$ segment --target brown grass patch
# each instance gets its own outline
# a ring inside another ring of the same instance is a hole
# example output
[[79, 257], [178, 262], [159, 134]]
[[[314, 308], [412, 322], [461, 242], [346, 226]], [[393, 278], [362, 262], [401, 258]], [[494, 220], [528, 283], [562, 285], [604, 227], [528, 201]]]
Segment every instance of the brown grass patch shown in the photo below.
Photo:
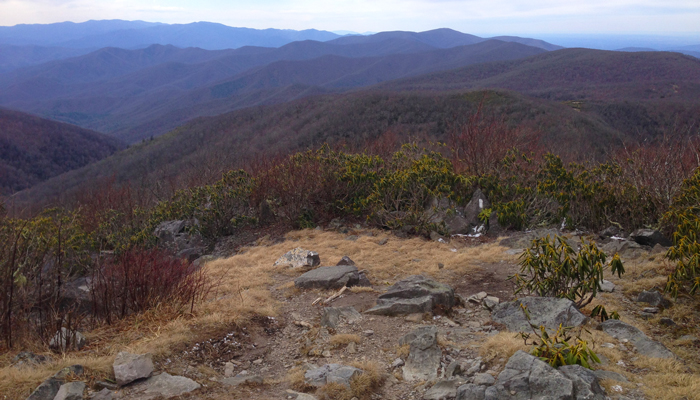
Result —
[[525, 345], [523, 340], [513, 332], [501, 332], [488, 338], [481, 346], [479, 352], [486, 362], [496, 359], [502, 358], [506, 360], [510, 358], [513, 354], [519, 350], [529, 352], [532, 346]]
[[354, 334], [335, 334], [330, 339], [330, 344], [336, 347], [349, 344], [349, 343], [353, 342], [357, 344], [361, 344], [361, 336]]

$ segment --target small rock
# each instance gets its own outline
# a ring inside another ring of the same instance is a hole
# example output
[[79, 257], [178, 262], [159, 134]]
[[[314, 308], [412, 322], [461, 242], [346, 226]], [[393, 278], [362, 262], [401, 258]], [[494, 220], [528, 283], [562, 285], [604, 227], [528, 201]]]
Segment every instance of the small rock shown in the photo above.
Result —
[[642, 311], [645, 313], [656, 314], [659, 312], [659, 308], [655, 307], [646, 307], [645, 309], [644, 307]]
[[352, 354], [358, 353], [357, 352], [356, 343], [354, 342], [349, 342], [346, 348], [347, 353]]
[[423, 396], [423, 400], [440, 400], [455, 399], [457, 394], [457, 384], [455, 381], [445, 380], [441, 380], [431, 387]]
[[473, 383], [477, 385], [481, 385], [490, 386], [494, 384], [495, 380], [495, 379], [492, 375], [484, 373], [476, 373], [474, 376]]
[[677, 324], [670, 318], [661, 318], [659, 322], [663, 325], [668, 326], [674, 326]]
[[424, 318], [424, 314], [422, 313], [412, 313], [414, 314], [410, 314], [405, 317], [404, 320], [408, 322], [417, 323], [421, 322]]
[[363, 373], [360, 369], [339, 364], [328, 364], [318, 368], [310, 370], [305, 373], [305, 379], [307, 383], [313, 386], [320, 387], [330, 383], [339, 383], [350, 388], [350, 382], [352, 378]]
[[343, 256], [340, 261], [336, 264], [336, 266], [343, 265], [356, 265], [354, 261], [347, 256]]
[[233, 363], [229, 362], [227, 362], [226, 364], [225, 362], [224, 376], [228, 378], [233, 376], [233, 374], [235, 366]]
[[[457, 390], [457, 400], [484, 400], [485, 396], [486, 386], [472, 384], [461, 385]], [[511, 395], [515, 395], [514, 391]]]
[[377, 244], [381, 246], [382, 246], [388, 243], [388, 239], [386, 238], [382, 239], [377, 243]]
[[105, 388], [100, 391], [94, 394], [91, 398], [91, 400], [112, 400], [114, 399], [114, 395], [113, 391], [107, 388]]
[[368, 337], [373, 335], [374, 333], [374, 331], [372, 330], [366, 330], [362, 332], [364, 333], [363, 334]]
[[615, 284], [609, 281], [605, 280], [603, 280], [600, 285], [601, 287], [601, 291], [603, 292], [607, 292], [609, 293], [614, 291], [615, 289]]
[[51, 359], [42, 355], [38, 355], [31, 352], [23, 351], [15, 356], [12, 361], [13, 365], [17, 367], [20, 367], [24, 365], [34, 365], [43, 364]]
[[328, 350], [324, 350], [322, 353], [322, 357], [327, 358], [331, 358], [332, 356], [331, 352]]
[[340, 323], [354, 324], [362, 320], [362, 316], [353, 306], [348, 306], [344, 307], [324, 307], [321, 319], [321, 325], [335, 329], [337, 329]]
[[295, 269], [299, 268], [306, 269], [310, 269], [320, 265], [320, 258], [318, 253], [300, 248], [300, 246], [286, 253], [277, 260], [272, 266], [286, 266]]
[[160, 375], [153, 376], [144, 381], [138, 383], [133, 386], [136, 393], [143, 393], [146, 397], [151, 398], [161, 396], [165, 398], [169, 398], [182, 395], [194, 391], [202, 386], [191, 379], [181, 376], [173, 376], [163, 371]]
[[125, 352], [120, 352], [115, 359], [113, 366], [114, 373], [116, 381], [119, 386], [124, 386], [136, 380], [149, 377], [153, 372], [154, 368], [152, 360], [152, 356], [150, 353], [138, 355]]
[[493, 310], [495, 306], [496, 306], [500, 303], [500, 299], [496, 297], [492, 296], [488, 296], [483, 299], [483, 306], [488, 310]]
[[458, 361], [453, 361], [446, 367], [445, 372], [445, 376], [448, 380], [449, 379], [458, 375], [460, 375], [461, 371], [461, 365]]
[[405, 364], [404, 360], [400, 358], [396, 358], [392, 363], [391, 365], [391, 369], [395, 369], [404, 366]]
[[233, 377], [222, 379], [221, 383], [231, 386], [238, 386], [243, 384], [250, 385], [262, 385], [264, 381], [263, 377], [259, 375], [247, 375], [239, 374]]
[[82, 400], [84, 391], [86, 386], [84, 382], [78, 381], [62, 384], [53, 400]]
[[636, 301], [646, 303], [653, 307], [660, 307], [667, 308], [671, 307], [672, 303], [668, 300], [664, 298], [662, 294], [656, 291], [642, 291], [638, 296]]

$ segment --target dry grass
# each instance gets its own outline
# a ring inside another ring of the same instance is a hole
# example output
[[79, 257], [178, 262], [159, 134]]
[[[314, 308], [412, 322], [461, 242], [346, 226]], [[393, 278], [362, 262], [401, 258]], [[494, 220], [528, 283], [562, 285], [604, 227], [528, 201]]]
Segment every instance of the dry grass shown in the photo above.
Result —
[[519, 350], [529, 351], [531, 347], [524, 344], [524, 341], [516, 334], [512, 332], [501, 332], [488, 338], [481, 346], [479, 352], [486, 362], [496, 359], [508, 359]]
[[399, 357], [405, 359], [410, 353], [410, 345], [408, 344], [404, 344], [404, 345], [395, 347], [397, 348], [395, 352], [398, 358]]
[[352, 342], [359, 344], [361, 343], [361, 336], [354, 334], [336, 334], [331, 337], [329, 343], [335, 347], [340, 347], [338, 346], [346, 345]]
[[314, 389], [314, 387], [306, 383], [305, 378], [305, 370], [299, 367], [295, 367], [288, 372], [286, 379], [292, 389], [298, 391], [303, 392], [307, 392]]

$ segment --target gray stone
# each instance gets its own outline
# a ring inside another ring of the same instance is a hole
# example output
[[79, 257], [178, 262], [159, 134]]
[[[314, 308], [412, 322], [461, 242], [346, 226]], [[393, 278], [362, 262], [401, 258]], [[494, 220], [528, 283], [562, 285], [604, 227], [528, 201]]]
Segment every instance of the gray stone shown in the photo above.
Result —
[[504, 369], [499, 375], [496, 383], [485, 391], [485, 400], [515, 399], [519, 400], [532, 399], [565, 400], [575, 399], [575, 391], [573, 382], [561, 373], [536, 357], [519, 350], [509, 360]]
[[588, 318], [576, 309], [573, 302], [567, 299], [540, 297], [527, 297], [518, 300], [497, 305], [492, 313], [491, 317], [493, 321], [505, 325], [509, 331], [520, 332], [530, 332], [531, 328], [520, 306], [522, 303], [526, 306], [530, 316], [530, 322], [536, 327], [543, 326], [548, 329], [555, 330], [561, 325], [569, 327], [576, 327], [584, 324]]
[[300, 248], [298, 247], [286, 253], [277, 260], [272, 266], [286, 266], [294, 269], [299, 268], [306, 269], [310, 269], [320, 265], [320, 258], [318, 253]]
[[605, 400], [605, 392], [599, 384], [597, 376], [590, 370], [578, 365], [566, 365], [557, 369], [573, 382], [576, 397], [574, 398], [581, 400]]
[[15, 367], [19, 367], [27, 365], [35, 365], [42, 364], [46, 362], [51, 360], [50, 358], [43, 355], [38, 355], [31, 352], [23, 351], [15, 356], [12, 360], [12, 362]]
[[54, 374], [53, 378], [57, 379], [62, 382], [66, 380], [70, 375], [77, 376], [82, 376], [84, 373], [84, 367], [78, 364], [63, 368]]
[[548, 235], [552, 236], [561, 234], [558, 230], [554, 229], [538, 229], [529, 232], [515, 235], [506, 238], [501, 240], [499, 244], [508, 247], [512, 249], [520, 249], [529, 248], [533, 240], [544, 237]]
[[442, 400], [455, 399], [457, 395], [457, 382], [449, 380], [440, 380], [428, 390], [424, 393], [423, 398], [425, 400]]
[[645, 313], [656, 314], [659, 312], [659, 308], [657, 307], [646, 307], [641, 310]]
[[183, 220], [174, 220], [172, 221], [165, 221], [159, 224], [154, 230], [154, 234], [159, 240], [164, 241], [173, 241], [176, 236], [184, 232], [187, 225], [187, 222]]
[[647, 337], [644, 333], [634, 326], [627, 324], [619, 320], [610, 319], [600, 324], [600, 329], [619, 340], [627, 340], [635, 346], [637, 352], [648, 357], [657, 358], [675, 358], [675, 355], [662, 344]]
[[138, 399], [147, 399], [159, 397], [169, 398], [179, 396], [194, 391], [202, 386], [191, 379], [181, 376], [173, 376], [164, 372], [158, 375], [153, 376], [138, 384], [136, 390], [141, 395], [135, 397]]
[[599, 380], [609, 380], [621, 382], [628, 382], [628, 379], [622, 375], [616, 372], [603, 370], [595, 370], [593, 372]]
[[308, 384], [316, 387], [320, 387], [330, 383], [338, 383], [350, 387], [350, 382], [354, 377], [363, 373], [361, 369], [340, 364], [327, 364], [319, 368], [308, 370], [305, 374], [305, 380]]
[[114, 398], [114, 393], [110, 390], [106, 388], [105, 388], [100, 391], [94, 394], [91, 398], [91, 400], [113, 400]]
[[472, 384], [468, 384], [458, 387], [457, 393], [456, 400], [484, 400], [485, 398], [486, 387], [478, 385]]
[[75, 349], [80, 350], [85, 344], [86, 340], [84, 336], [79, 332], [70, 330], [64, 327], [59, 331], [55, 334], [50, 341], [49, 346], [54, 349], [57, 349], [61, 351], [66, 351]]
[[466, 206], [464, 210], [464, 217], [469, 224], [473, 227], [481, 225], [481, 222], [478, 217], [482, 210], [491, 207], [491, 205], [489, 201], [480, 189], [477, 188], [474, 192], [470, 201]]
[[599, 237], [602, 239], [606, 239], [614, 236], [617, 237], [623, 237], [624, 233], [621, 228], [620, 228], [616, 226], [609, 226], [609, 227], [605, 229], [599, 233]]
[[605, 280], [603, 280], [600, 285], [602, 293], [603, 292], [609, 292], [607, 293], [613, 292], [615, 288], [615, 284], [609, 281]]
[[437, 328], [433, 326], [426, 326], [418, 329], [401, 338], [400, 345], [406, 344], [410, 345], [409, 355], [403, 368], [403, 376], [406, 381], [429, 380], [436, 379], [442, 355], [442, 352], [437, 343]]
[[338, 289], [347, 286], [356, 286], [359, 282], [360, 278], [358, 268], [353, 265], [338, 265], [340, 266], [320, 267], [307, 272], [295, 279], [294, 283], [297, 288], [304, 289], [309, 289], [313, 288], [322, 289]]
[[495, 379], [492, 375], [484, 373], [479, 373], [475, 374], [473, 379], [473, 383], [477, 385], [491, 386], [495, 383]]
[[496, 297], [492, 296], [488, 296], [483, 299], [482, 303], [484, 307], [488, 310], [492, 310], [500, 303], [500, 299]]
[[456, 376], [460, 375], [462, 371], [461, 370], [461, 364], [457, 361], [452, 361], [447, 367], [445, 370], [445, 377], [449, 379]]
[[119, 389], [119, 386], [114, 383], [106, 382], [107, 381], [96, 380], [93, 385], [94, 390], [106, 389], [110, 391], [115, 391]]
[[335, 329], [342, 323], [353, 324], [361, 320], [362, 316], [354, 307], [350, 306], [344, 307], [324, 307], [321, 319], [321, 325]]
[[652, 290], [653, 291], [642, 291], [637, 297], [636, 301], [646, 303], [653, 307], [657, 307], [670, 308], [673, 304], [660, 293]]
[[150, 353], [138, 355], [125, 352], [121, 352], [116, 356], [113, 367], [115, 378], [118, 385], [123, 386], [128, 384], [138, 379], [146, 378], [150, 377], [153, 372], [154, 368], [152, 360], [152, 356]]
[[58, 392], [60, 388], [62, 383], [60, 380], [53, 378], [49, 378], [41, 383], [30, 395], [26, 400], [51, 400], [55, 397]]
[[343, 256], [339, 262], [335, 265], [356, 265], [354, 261], [347, 256]]
[[400, 358], [396, 358], [392, 363], [391, 365], [391, 369], [395, 369], [404, 366], [405, 364], [404, 360]]
[[[471, 228], [469, 223], [461, 214], [460, 210], [457, 209], [455, 203], [446, 198], [433, 198], [426, 210], [426, 212], [429, 216], [429, 222], [437, 224], [443, 224], [447, 233], [451, 235], [458, 234], [468, 234]], [[431, 239], [437, 241], [438, 238], [433, 239], [433, 236], [431, 232]]]
[[638, 229], [631, 234], [630, 237], [633, 240], [638, 244], [646, 246], [653, 247], [657, 244], [664, 246], [671, 246], [672, 242], [657, 230], [647, 229]]
[[259, 375], [243, 375], [239, 374], [233, 377], [223, 379], [219, 382], [231, 386], [238, 386], [242, 384], [251, 385], [262, 385], [264, 381], [263, 377]]
[[376, 306], [364, 312], [371, 314], [395, 316], [418, 313], [432, 312], [434, 308], [439, 307], [444, 310], [449, 310], [454, 306], [456, 301], [453, 289], [449, 286], [429, 279], [421, 275], [414, 275], [396, 283], [387, 290], [388, 291], [378, 297]]
[[298, 392], [291, 390], [287, 390], [286, 392], [288, 396], [287, 398], [289, 398], [299, 400], [318, 400], [316, 397], [309, 394]]
[[84, 382], [76, 381], [63, 384], [59, 389], [53, 400], [82, 400], [84, 391], [86, 386]]

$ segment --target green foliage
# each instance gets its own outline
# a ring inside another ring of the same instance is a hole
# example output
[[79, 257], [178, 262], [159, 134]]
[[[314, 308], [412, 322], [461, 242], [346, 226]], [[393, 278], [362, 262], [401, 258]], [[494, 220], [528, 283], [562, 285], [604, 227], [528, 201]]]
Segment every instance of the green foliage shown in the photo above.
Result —
[[600, 321], [603, 322], [609, 319], [618, 319], [619, 321], [619, 315], [617, 311], [614, 311], [610, 314], [608, 314], [606, 308], [602, 305], [597, 305], [592, 311], [590, 317], [591, 315], [591, 318], [599, 317]]
[[681, 191], [664, 217], [666, 222], [675, 225], [675, 231], [673, 235], [674, 246], [669, 249], [665, 257], [676, 263], [676, 267], [667, 280], [666, 290], [676, 297], [682, 290], [688, 290], [691, 295], [698, 293], [700, 289], [700, 170], [698, 167], [692, 177], [685, 181]]
[[[567, 298], [575, 303], [578, 309], [590, 303], [600, 289], [607, 258], [606, 254], [599, 250], [594, 242], [588, 242], [582, 239], [579, 251], [575, 251], [565, 238], [558, 235], [551, 239], [548, 234], [546, 237], [534, 239], [530, 248], [525, 250], [520, 258], [521, 271], [508, 279], [515, 279], [517, 287], [515, 294], [522, 292], [533, 293], [539, 296]], [[624, 272], [624, 267], [619, 257], [616, 253], [610, 262], [611, 273], [621, 276]]]
[[[546, 362], [551, 366], [555, 368], [566, 365], [580, 365], [591, 370], [591, 360], [598, 363], [602, 362], [592, 350], [588, 348], [588, 343], [580, 338], [582, 328], [578, 330], [576, 337], [571, 336], [570, 333], [574, 328], [570, 327], [564, 327], [561, 323], [555, 333], [550, 334], [544, 326], [536, 327], [530, 321], [530, 316], [526, 306], [521, 303], [521, 309], [526, 317], [532, 330], [532, 334], [525, 332], [519, 334], [524, 340], [526, 345], [533, 344], [531, 354]], [[532, 343], [527, 342], [533, 337]]]

